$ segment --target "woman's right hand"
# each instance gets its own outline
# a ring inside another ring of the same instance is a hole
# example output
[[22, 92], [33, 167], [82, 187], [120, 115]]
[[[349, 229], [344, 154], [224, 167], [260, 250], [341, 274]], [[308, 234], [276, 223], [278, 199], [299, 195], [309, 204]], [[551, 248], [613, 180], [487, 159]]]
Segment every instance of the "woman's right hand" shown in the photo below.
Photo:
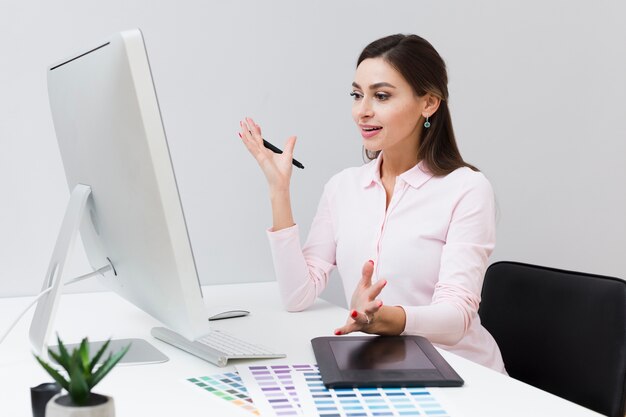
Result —
[[246, 117], [240, 124], [241, 130], [239, 135], [248, 150], [256, 160], [263, 172], [268, 182], [270, 189], [274, 191], [285, 191], [289, 189], [290, 179], [293, 167], [292, 162], [294, 148], [296, 140], [296, 136], [289, 137], [286, 143], [282, 154], [275, 153], [264, 146], [260, 127], [250, 118]]

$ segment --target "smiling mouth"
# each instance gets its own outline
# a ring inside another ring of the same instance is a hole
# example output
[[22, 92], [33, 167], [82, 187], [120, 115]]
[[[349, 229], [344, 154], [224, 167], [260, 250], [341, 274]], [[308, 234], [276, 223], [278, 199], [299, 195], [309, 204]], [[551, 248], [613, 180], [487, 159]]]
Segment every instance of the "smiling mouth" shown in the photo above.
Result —
[[383, 128], [381, 127], [373, 127], [369, 128], [363, 128], [361, 129], [367, 132], [376, 131], [376, 130], [380, 130]]

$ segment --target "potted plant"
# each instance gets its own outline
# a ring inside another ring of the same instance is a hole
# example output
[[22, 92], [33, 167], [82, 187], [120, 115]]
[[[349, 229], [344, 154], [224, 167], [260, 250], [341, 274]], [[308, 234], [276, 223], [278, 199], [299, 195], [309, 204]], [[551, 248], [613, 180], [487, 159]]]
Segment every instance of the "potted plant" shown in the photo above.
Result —
[[49, 355], [67, 372], [67, 379], [57, 370], [38, 356], [35, 356], [37, 360], [50, 376], [66, 390], [68, 394], [58, 394], [49, 401], [46, 407], [46, 417], [115, 417], [113, 398], [91, 392], [94, 386], [98, 384], [112, 369], [128, 351], [130, 344], [115, 354], [110, 353], [108, 357], [101, 365], [96, 366], [109, 345], [110, 339], [100, 348], [94, 357], [90, 359], [88, 339], [84, 338], [78, 347], [72, 350], [71, 355], [58, 336], [58, 352], [48, 349]]

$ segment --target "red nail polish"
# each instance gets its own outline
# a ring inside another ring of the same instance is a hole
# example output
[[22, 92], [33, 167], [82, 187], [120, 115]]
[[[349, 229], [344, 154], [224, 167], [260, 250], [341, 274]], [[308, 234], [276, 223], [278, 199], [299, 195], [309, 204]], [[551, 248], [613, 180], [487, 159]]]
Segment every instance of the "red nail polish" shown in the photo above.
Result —
[[379, 308], [382, 307], [383, 303], [384, 302], [380, 301], [378, 306]]
[[374, 265], [374, 261], [372, 260], [368, 260], [368, 262], [372, 264], [373, 265]]
[[336, 335], [341, 335], [341, 331], [337, 330], [333, 333]]
[[352, 319], [353, 318], [356, 318], [358, 314], [356, 310], [353, 310], [351, 314]]
[[241, 133], [238, 132], [239, 137], [242, 138], [242, 137]]

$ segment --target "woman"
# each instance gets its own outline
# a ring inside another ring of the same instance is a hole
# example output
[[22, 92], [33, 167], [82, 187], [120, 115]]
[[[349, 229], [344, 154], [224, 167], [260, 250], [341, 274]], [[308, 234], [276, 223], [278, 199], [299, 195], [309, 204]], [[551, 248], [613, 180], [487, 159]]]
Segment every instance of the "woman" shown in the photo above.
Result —
[[351, 95], [354, 99], [352, 114], [363, 139], [363, 146], [371, 162], [360, 167], [346, 169], [332, 177], [326, 185], [305, 246], [300, 246], [298, 227], [292, 217], [289, 189], [295, 137], [290, 137], [281, 156], [263, 147], [260, 127], [250, 117], [241, 122], [240, 138], [263, 170], [269, 184], [274, 224], [268, 234], [281, 295], [288, 311], [300, 311], [311, 305], [324, 288], [333, 267], [338, 267], [346, 292], [351, 293], [350, 312], [345, 325], [335, 330], [337, 336], [357, 331], [385, 335], [421, 335], [443, 348], [500, 372], [505, 372], [500, 352], [493, 338], [481, 324], [477, 314], [484, 272], [495, 243], [495, 208], [492, 188], [483, 174], [463, 160], [457, 148], [448, 107], [447, 75], [444, 62], [429, 42], [415, 35], [393, 35], [375, 41], [366, 47], [359, 57]]

